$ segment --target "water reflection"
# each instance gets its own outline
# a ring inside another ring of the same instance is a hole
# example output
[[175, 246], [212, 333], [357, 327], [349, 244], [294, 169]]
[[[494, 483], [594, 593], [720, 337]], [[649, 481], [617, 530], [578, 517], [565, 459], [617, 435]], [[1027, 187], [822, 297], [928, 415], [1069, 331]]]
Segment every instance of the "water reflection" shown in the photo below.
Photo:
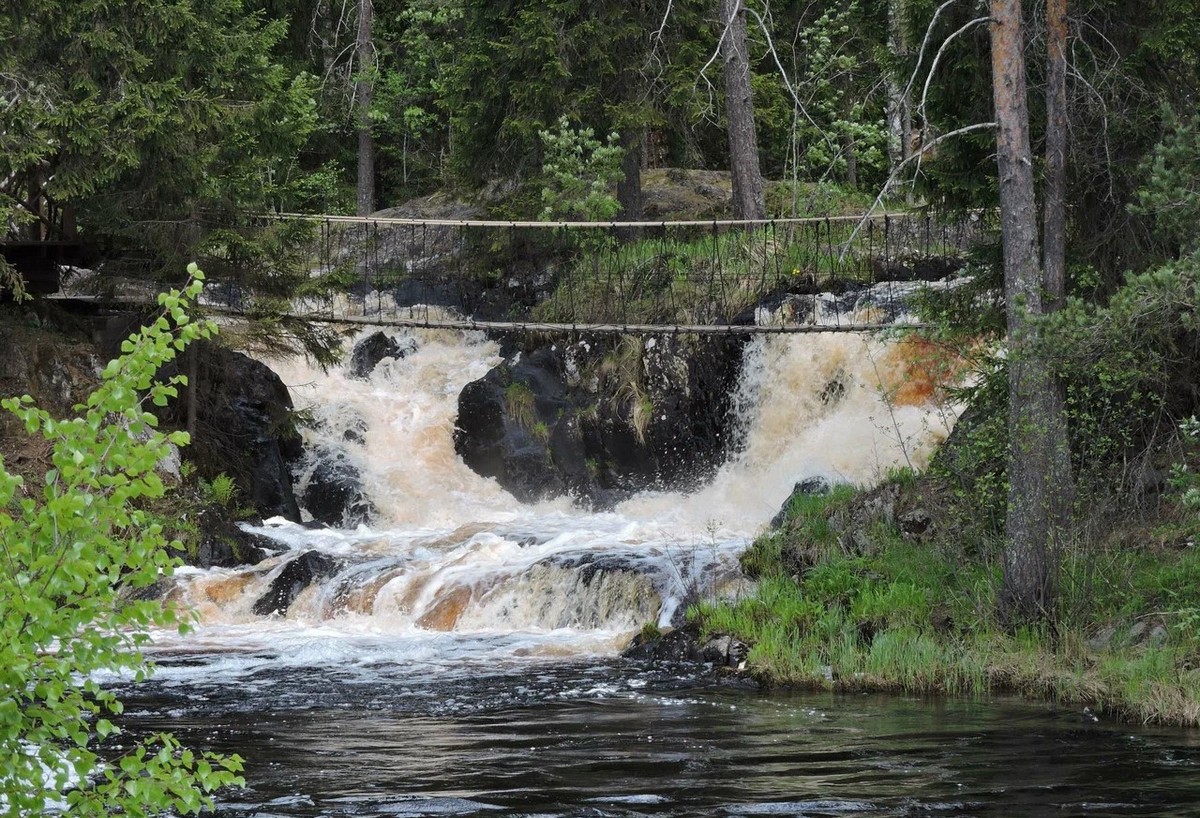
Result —
[[171, 729], [190, 743], [246, 756], [248, 788], [221, 800], [219, 816], [453, 816], [918, 815], [1193, 815], [1200, 800], [1199, 749], [1193, 733], [1092, 723], [1072, 710], [1007, 701], [926, 701], [887, 697], [769, 694], [707, 678], [682, 677], [676, 669], [613, 663], [418, 677], [401, 666], [378, 669], [374, 682], [348, 681], [332, 670], [299, 673], [268, 670], [251, 679], [171, 681], [171, 659], [164, 680], [124, 690], [131, 730]]

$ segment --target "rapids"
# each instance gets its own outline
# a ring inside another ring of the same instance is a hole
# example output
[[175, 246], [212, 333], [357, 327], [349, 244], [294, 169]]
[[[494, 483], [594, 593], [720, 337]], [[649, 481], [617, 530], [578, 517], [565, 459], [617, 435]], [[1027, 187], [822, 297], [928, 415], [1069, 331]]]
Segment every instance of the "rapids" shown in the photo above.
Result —
[[[452, 440], [458, 392], [498, 361], [498, 348], [479, 334], [413, 331], [419, 350], [400, 360], [385, 360], [366, 381], [313, 370], [298, 362], [274, 362], [299, 406], [311, 409], [310, 448], [338, 452], [360, 469], [377, 516], [355, 530], [315, 530], [274, 519], [256, 530], [279, 542], [280, 553], [255, 567], [180, 572], [174, 597], [195, 609], [199, 624], [189, 635], [155, 634], [156, 676], [149, 682], [109, 679], [126, 706], [121, 726], [133, 736], [169, 729], [190, 746], [245, 755], [247, 788], [218, 795], [216, 816], [389, 818], [395, 816], [633, 816], [1190, 815], [1199, 796], [1195, 737], [1172, 731], [1113, 729], [1088, 716], [1043, 705], [762, 693], [685, 668], [620, 660], [615, 654], [643, 623], [671, 623], [695, 595], [742, 593], [736, 558], [803, 477], [869, 484], [897, 465], [922, 466], [957, 414], [934, 389], [937, 351], [914, 342], [831, 334], [764, 337], [747, 345], [737, 401], [740, 445], [708, 485], [689, 493], [645, 493], [604, 514], [583, 512], [566, 499], [525, 507], [456, 458]], [[255, 615], [255, 600], [300, 562], [324, 567], [281, 614]]]
[[[325, 373], [296, 359], [270, 362], [314, 422], [305, 431], [307, 451], [335, 452], [357, 468], [376, 513], [370, 525], [351, 530], [313, 530], [277, 519], [253, 530], [278, 542], [282, 553], [255, 567], [182, 572], [174, 595], [199, 614], [198, 629], [183, 640], [159, 633], [160, 648], [169, 651], [204, 645], [289, 665], [380, 655], [437, 665], [477, 659], [613, 655], [641, 625], [677, 623], [686, 605], [701, 595], [734, 595], [745, 589], [736, 558], [802, 479], [819, 476], [834, 482], [871, 483], [895, 466], [921, 466], [954, 421], [955, 408], [937, 400], [927, 367], [929, 350], [911, 342], [835, 333], [763, 336], [747, 344], [735, 402], [739, 444], [710, 484], [689, 493], [647, 491], [602, 514], [583, 511], [566, 498], [523, 507], [494, 482], [470, 471], [455, 453], [453, 439], [458, 393], [500, 361], [498, 346], [479, 333], [438, 330], [393, 330], [413, 336], [417, 351], [398, 359], [385, 358], [366, 380], [353, 378], [340, 368]], [[302, 590], [282, 615], [259, 616], [253, 607], [293, 559], [318, 552], [331, 568]], [[311, 461], [297, 478], [300, 492], [316, 465]]]

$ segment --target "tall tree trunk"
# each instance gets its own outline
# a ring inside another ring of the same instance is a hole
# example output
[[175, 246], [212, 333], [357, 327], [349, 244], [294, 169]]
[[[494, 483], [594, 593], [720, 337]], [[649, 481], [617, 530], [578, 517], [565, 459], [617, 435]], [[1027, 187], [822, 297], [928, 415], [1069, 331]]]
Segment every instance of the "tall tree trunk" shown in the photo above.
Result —
[[[622, 176], [617, 184], [617, 198], [621, 208], [619, 218], [624, 221], [640, 221], [643, 213], [643, 199], [641, 187], [641, 172], [643, 161], [643, 129], [629, 127], [621, 132], [620, 144], [624, 151], [622, 162]], [[640, 232], [637, 228], [627, 227], [617, 230], [617, 238], [624, 243], [638, 240]]]
[[1001, 620], [1012, 627], [1055, 618], [1058, 541], [1062, 535], [1063, 487], [1070, 485], [1070, 465], [1065, 414], [1055, 377], [1039, 345], [1037, 318], [1045, 312], [1039, 249], [1024, 59], [1020, 0], [991, 0], [991, 42], [994, 100], [998, 130], [997, 149], [1009, 349], [1009, 491], [1006, 517], [1003, 583], [999, 600]]
[[1066, 155], [1067, 149], [1066, 82], [1067, 0], [1046, 0], [1047, 37], [1047, 87], [1046, 91], [1047, 125], [1046, 135], [1043, 249], [1044, 255], [1044, 287], [1049, 306], [1057, 310], [1065, 295], [1066, 195]]
[[375, 209], [375, 148], [370, 126], [370, 112], [373, 96], [374, 50], [372, 38], [373, 0], [358, 0], [358, 20], [356, 44], [359, 77], [355, 84], [355, 105], [357, 118], [358, 138], [357, 214], [361, 216], [370, 215]]
[[745, 12], [740, 0], [719, 0], [719, 13], [724, 36], [721, 41], [731, 170], [734, 217], [740, 219], [762, 219], [765, 215], [764, 188], [758, 153], [748, 58]]
[[855, 140], [852, 136], [848, 135], [843, 138], [844, 147], [843, 150], [846, 160], [847, 176], [847, 184], [850, 189], [857, 189], [858, 185], [857, 164], [857, 156]]
[[624, 151], [622, 162], [622, 176], [617, 185], [617, 199], [621, 206], [620, 219], [626, 221], [636, 221], [642, 219], [643, 203], [641, 184], [641, 171], [643, 160], [642, 139], [642, 129], [629, 127], [622, 131], [620, 137], [620, 144]]
[[[905, 83], [896, 75], [889, 72], [885, 80], [888, 98], [886, 113], [889, 138], [888, 147], [890, 170], [895, 171], [911, 154], [911, 106]], [[906, 27], [907, 23], [906, 0], [888, 0], [888, 47], [894, 56], [902, 57], [908, 54]]]

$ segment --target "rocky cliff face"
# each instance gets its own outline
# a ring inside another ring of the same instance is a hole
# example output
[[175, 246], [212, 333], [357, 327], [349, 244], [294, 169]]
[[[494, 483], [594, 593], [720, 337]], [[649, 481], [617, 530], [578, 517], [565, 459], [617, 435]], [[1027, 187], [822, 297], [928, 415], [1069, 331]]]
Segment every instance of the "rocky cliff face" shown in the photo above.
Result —
[[733, 338], [689, 338], [655, 336], [644, 338], [596, 338], [507, 349], [506, 359], [483, 378], [468, 385], [460, 395], [455, 447], [465, 463], [482, 476], [493, 477], [522, 502], [569, 494], [588, 505], [604, 507], [640, 490], [681, 486], [707, 478], [725, 457], [731, 436], [731, 394], [739, 373], [743, 342]]
[[[292, 484], [291, 467], [301, 454], [301, 444], [291, 417], [293, 406], [286, 386], [268, 366], [241, 353], [212, 343], [196, 344], [195, 379], [188, 389], [195, 388], [196, 414], [196, 433], [188, 456], [197, 463], [200, 474], [210, 476], [223, 471], [233, 477], [256, 513], [264, 517], [280, 516], [299, 522], [300, 514]], [[194, 399], [185, 392], [163, 412], [164, 419], [179, 426], [186, 425], [187, 401]], [[186, 359], [177, 363], [185, 373], [190, 370], [191, 362]]]
[[[67, 417], [74, 405], [83, 401], [98, 382], [102, 361], [84, 323], [51, 310], [29, 308], [8, 304], [0, 308], [0, 399], [30, 394], [36, 403], [58, 417]], [[0, 454], [7, 470], [25, 478], [26, 487], [43, 485], [42, 478], [50, 466], [50, 445], [40, 437], [29, 436], [18, 421], [6, 412], [0, 411]]]
[[[185, 456], [196, 463], [198, 476], [210, 478], [223, 471], [237, 481], [243, 503], [262, 516], [284, 516], [298, 521], [300, 516], [292, 488], [290, 466], [299, 453], [299, 439], [290, 433], [291, 400], [283, 383], [268, 367], [242, 354], [213, 344], [198, 344], [196, 349], [196, 434]], [[103, 362], [118, 353], [120, 341], [140, 326], [145, 316], [126, 314], [97, 314], [87, 305], [78, 305], [74, 313], [44, 301], [28, 305], [5, 305], [0, 313], [0, 398], [28, 394], [55, 417], [68, 417], [97, 385]], [[6, 413], [0, 413], [0, 453], [6, 468], [25, 477], [27, 486], [37, 486], [50, 466], [48, 442], [30, 436]], [[187, 556], [203, 563], [227, 564], [255, 557], [259, 550], [243, 546], [228, 521], [215, 520], [219, 515], [210, 509], [196, 527], [197, 546]], [[177, 402], [159, 411], [165, 427], [184, 428], [187, 416], [186, 391]], [[166, 378], [180, 370], [173, 367], [161, 374]], [[178, 365], [187, 373], [187, 358]]]

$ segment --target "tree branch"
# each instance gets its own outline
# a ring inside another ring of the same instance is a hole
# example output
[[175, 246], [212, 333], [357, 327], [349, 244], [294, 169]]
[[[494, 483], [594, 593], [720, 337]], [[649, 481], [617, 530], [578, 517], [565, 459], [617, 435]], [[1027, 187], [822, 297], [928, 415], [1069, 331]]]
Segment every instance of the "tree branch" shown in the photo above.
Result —
[[851, 245], [872, 214], [877, 209], [904, 167], [910, 163], [917, 161], [928, 151], [932, 149], [945, 140], [974, 131], [997, 128], [997, 122], [991, 121], [962, 127], [942, 135], [923, 145], [911, 156], [899, 164], [890, 174], [873, 203], [856, 225], [851, 234], [843, 245], [839, 257], [839, 261], [843, 261]]

